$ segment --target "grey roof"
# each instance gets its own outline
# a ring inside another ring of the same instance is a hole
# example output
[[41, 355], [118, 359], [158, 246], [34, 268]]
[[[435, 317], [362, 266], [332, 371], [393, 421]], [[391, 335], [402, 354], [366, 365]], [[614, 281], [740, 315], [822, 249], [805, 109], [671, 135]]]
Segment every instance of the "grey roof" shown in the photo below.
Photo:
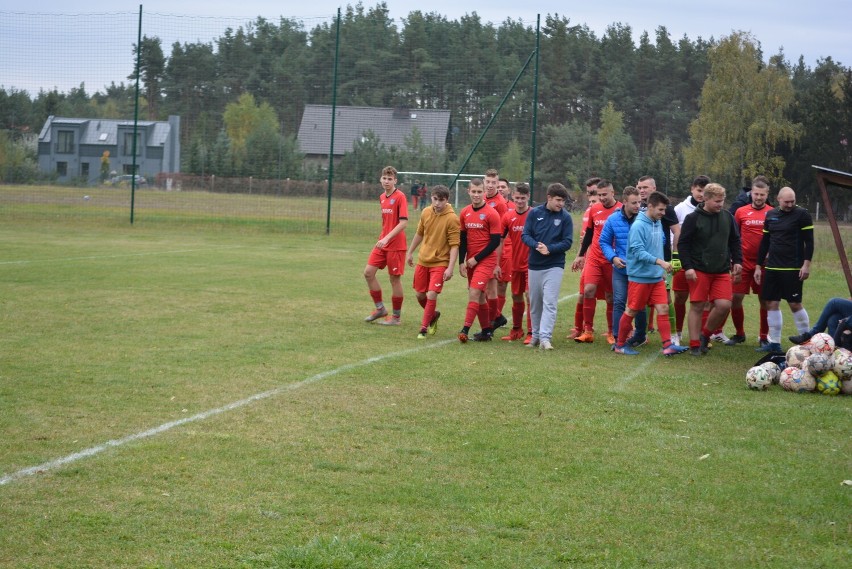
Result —
[[[335, 125], [334, 155], [342, 155], [353, 148], [354, 143], [368, 130], [372, 130], [385, 146], [403, 147], [405, 138], [416, 127], [419, 131], [424, 144], [444, 150], [450, 117], [450, 110], [414, 109], [401, 109], [374, 107], [337, 107], [337, 115]], [[298, 139], [302, 153], [327, 155], [329, 151], [332, 107], [328, 105], [306, 105], [298, 133]]]
[[[133, 121], [110, 119], [90, 119], [49, 116], [39, 135], [39, 142], [51, 142], [52, 125], [80, 126], [80, 145], [98, 145], [115, 146], [118, 142], [118, 126], [133, 128]], [[149, 133], [146, 141], [148, 146], [161, 146], [167, 139], [171, 128], [168, 122], [150, 121], [137, 121], [140, 129], [145, 128]], [[100, 139], [103, 133], [107, 135], [104, 139]]]

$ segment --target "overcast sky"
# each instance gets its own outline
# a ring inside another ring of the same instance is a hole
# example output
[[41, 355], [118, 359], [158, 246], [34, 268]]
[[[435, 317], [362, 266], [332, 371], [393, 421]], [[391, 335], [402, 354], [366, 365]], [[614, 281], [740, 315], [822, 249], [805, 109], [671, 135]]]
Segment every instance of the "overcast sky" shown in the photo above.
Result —
[[[663, 0], [607, 0], [570, 3], [546, 0], [530, 3], [503, 0], [463, 3], [453, 0], [432, 0], [428, 2], [409, 0], [388, 0], [390, 15], [399, 23], [412, 11], [436, 12], [452, 20], [475, 11], [483, 21], [498, 24], [509, 18], [534, 26], [537, 14], [543, 18], [549, 13], [567, 17], [575, 24], [586, 24], [600, 38], [608, 25], [617, 22], [630, 25], [637, 40], [642, 31], [648, 31], [652, 38], [657, 26], [664, 25], [675, 42], [686, 34], [692, 41], [698, 37], [719, 39], [735, 30], [749, 31], [761, 43], [765, 59], [783, 49], [787, 59], [795, 63], [801, 54], [812, 68], [818, 59], [829, 56], [848, 67], [852, 66], [852, 0], [715, 0], [711, 2], [694, 2]], [[37, 69], [31, 60], [21, 67], [15, 47], [24, 48], [23, 40], [17, 40], [14, 46], [9, 45], [17, 30], [9, 29], [9, 23], [20, 23], [21, 13], [44, 14], [76, 14], [75, 23], [85, 21], [84, 14], [105, 13], [138, 14], [140, 4], [117, 0], [88, 0], [84, 3], [70, 3], [66, 0], [29, 0], [16, 4], [15, 13], [0, 7], [0, 86], [37, 90], [39, 86], [66, 88], [80, 84], [72, 78], [65, 79], [63, 56], [68, 57], [72, 47], [67, 43], [57, 51], [53, 63], [58, 68], [47, 71]], [[302, 3], [258, 0], [221, 1], [217, 0], [148, 0], [143, 3], [143, 28], [147, 17], [166, 14], [206, 16], [252, 20], [259, 15], [275, 21], [281, 16], [289, 18], [332, 18], [339, 7], [345, 9], [347, 4], [329, 0], [314, 0]], [[97, 79], [89, 78], [86, 89], [90, 92], [103, 88]], [[52, 85], [34, 76], [54, 77]], [[50, 19], [34, 17], [36, 23], [46, 24]], [[375, 6], [377, 1], [363, 3], [367, 7]], [[205, 21], [215, 29], [218, 22]], [[39, 38], [39, 32], [24, 35]], [[68, 29], [80, 29], [80, 25], [70, 25]], [[164, 38], [164, 47], [170, 45]]]

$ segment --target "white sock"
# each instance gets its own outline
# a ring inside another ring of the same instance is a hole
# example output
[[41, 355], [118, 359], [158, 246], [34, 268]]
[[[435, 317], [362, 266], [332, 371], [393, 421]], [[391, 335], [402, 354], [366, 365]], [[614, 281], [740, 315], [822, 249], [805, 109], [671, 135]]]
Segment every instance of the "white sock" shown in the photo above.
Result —
[[771, 310], [767, 311], [767, 320], [769, 331], [769, 341], [772, 343], [778, 343], [780, 342], [783, 319], [780, 309], [778, 310]]
[[793, 313], [793, 320], [798, 332], [800, 333], [806, 332], [810, 330], [809, 320], [809, 316], [806, 310], [803, 308], [799, 311]]

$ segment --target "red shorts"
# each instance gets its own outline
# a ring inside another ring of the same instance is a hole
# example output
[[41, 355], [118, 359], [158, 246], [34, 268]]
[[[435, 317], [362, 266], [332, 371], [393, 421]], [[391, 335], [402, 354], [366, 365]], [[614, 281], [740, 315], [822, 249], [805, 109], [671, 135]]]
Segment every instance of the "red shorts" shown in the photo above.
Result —
[[743, 268], [740, 281], [735, 283], [732, 276], [732, 290], [734, 294], [743, 294], [747, 295], [751, 292], [760, 295], [762, 288], [754, 279], [754, 267], [747, 269]]
[[[579, 294], [578, 303], [582, 303], [585, 285], [584, 275], [585, 269], [581, 273], [579, 287]], [[599, 286], [596, 290], [596, 300], [605, 300], [605, 291]]]
[[391, 275], [400, 276], [404, 274], [406, 250], [394, 250], [390, 251], [373, 247], [367, 264], [381, 269], [388, 267], [388, 273]]
[[500, 269], [501, 267], [501, 276], [498, 282], [503, 282], [508, 283], [512, 282], [512, 278], [513, 270], [510, 255], [506, 255], [504, 250], [504, 254], [501, 258]]
[[648, 305], [668, 304], [668, 297], [664, 279], [654, 283], [641, 283], [628, 281], [628, 290], [627, 307], [636, 312], [643, 310]]
[[612, 292], [612, 265], [605, 260], [599, 261], [587, 259], [583, 269], [582, 279], [585, 284], [597, 284], [596, 298], [603, 298], [603, 293]]
[[731, 277], [729, 273], [721, 273], [717, 274], [700, 272], [696, 270], [697, 281], [689, 281], [690, 289], [690, 302], [703, 302], [712, 301], [720, 299], [728, 300], [732, 300], [732, 292]]
[[680, 292], [685, 292], [689, 291], [689, 285], [686, 279], [684, 270], [680, 270], [674, 274], [672, 278], [672, 283], [671, 287], [673, 291]]
[[469, 288], [473, 288], [485, 292], [488, 281], [493, 278], [493, 273], [496, 266], [496, 261], [493, 257], [481, 263], [477, 264], [473, 269], [468, 268], [468, 284]]
[[415, 267], [415, 271], [413, 283], [413, 289], [419, 293], [425, 293], [431, 291], [438, 293], [442, 292], [444, 283], [444, 274], [446, 270], [447, 266], [427, 267], [417, 264]]
[[518, 296], [522, 295], [526, 292], [528, 292], [528, 270], [519, 270], [514, 272], [513, 270], [511, 279], [512, 293], [514, 296]]

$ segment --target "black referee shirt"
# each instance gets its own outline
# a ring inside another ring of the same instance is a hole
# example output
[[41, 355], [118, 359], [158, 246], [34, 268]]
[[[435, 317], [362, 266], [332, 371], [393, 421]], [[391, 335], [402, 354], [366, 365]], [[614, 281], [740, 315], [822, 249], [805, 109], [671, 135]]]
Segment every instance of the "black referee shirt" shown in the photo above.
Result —
[[811, 261], [814, 247], [813, 234], [813, 221], [807, 210], [798, 206], [787, 213], [779, 208], [775, 208], [766, 215], [763, 232], [763, 236], [758, 256], [758, 264], [765, 265], [766, 269], [800, 269], [805, 260]]

